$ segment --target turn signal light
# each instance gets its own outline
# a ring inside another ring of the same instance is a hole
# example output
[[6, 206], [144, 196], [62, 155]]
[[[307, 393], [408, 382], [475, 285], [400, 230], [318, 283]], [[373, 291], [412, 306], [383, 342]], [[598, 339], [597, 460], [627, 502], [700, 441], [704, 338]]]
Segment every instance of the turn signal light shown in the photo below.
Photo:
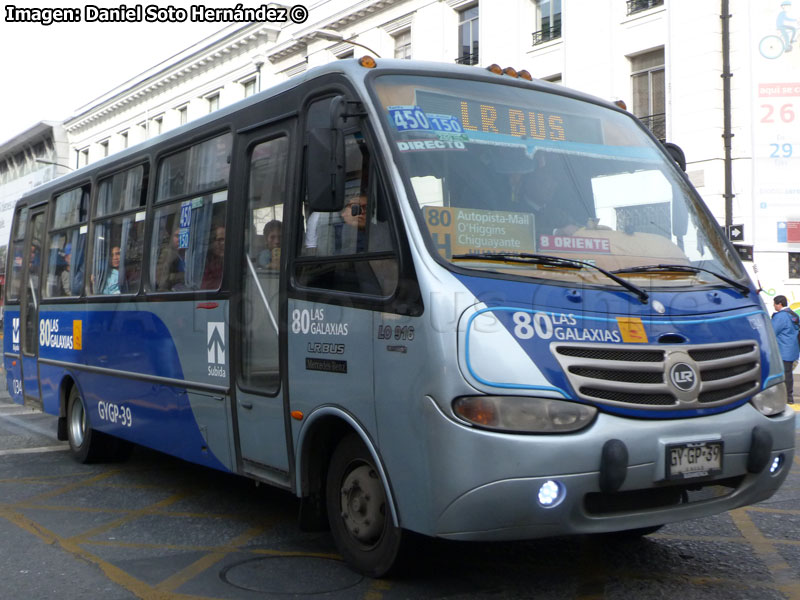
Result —
[[552, 433], [564, 433], [579, 430], [591, 424], [597, 412], [596, 408], [570, 401], [536, 397], [518, 396], [467, 396], [454, 399], [452, 406], [454, 414], [469, 424], [491, 429], [506, 431]]
[[455, 412], [464, 419], [475, 424], [486, 426], [496, 426], [499, 420], [496, 408], [494, 404], [490, 399], [481, 397], [474, 397], [470, 398], [464, 398], [456, 401], [455, 406]]
[[291, 417], [296, 420], [302, 420], [304, 416], [304, 412], [297, 410], [291, 412]]
[[377, 65], [375, 59], [370, 56], [364, 56], [360, 57], [359, 62], [360, 66], [367, 68], [375, 68]]

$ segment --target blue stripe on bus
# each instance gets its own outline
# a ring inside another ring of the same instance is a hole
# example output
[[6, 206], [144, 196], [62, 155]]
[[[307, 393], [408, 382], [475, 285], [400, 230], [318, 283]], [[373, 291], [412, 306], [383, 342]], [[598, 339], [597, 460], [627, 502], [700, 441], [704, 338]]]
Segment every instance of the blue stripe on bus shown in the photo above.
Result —
[[[617, 318], [639, 319], [650, 341], [664, 334], [681, 334], [693, 344], [711, 343], [751, 339], [760, 343], [761, 365], [769, 365], [769, 348], [752, 322], [752, 317], [760, 317], [765, 328], [769, 322], [763, 311], [749, 302], [743, 306], [743, 299], [734, 297], [733, 293], [724, 299], [725, 310], [717, 310], [716, 314], [700, 314], [652, 315], [651, 306], [628, 300], [626, 292], [610, 292], [603, 290], [582, 290], [582, 306], [606, 306], [614, 317], [582, 314], [568, 299], [565, 288], [552, 286], [532, 286], [528, 283], [457, 275], [458, 279], [487, 307], [470, 316], [466, 325], [465, 360], [469, 374], [482, 384], [501, 389], [554, 392], [571, 399], [571, 387], [560, 365], [549, 350], [549, 345], [554, 341], [552, 336], [544, 340], [535, 335], [524, 342], [514, 335], [514, 324], [510, 315], [517, 312], [542, 313], [554, 320], [567, 316], [576, 323], [595, 323], [613, 327], [602, 327], [596, 330], [606, 335], [604, 340], [578, 340], [568, 337], [554, 340], [576, 343], [591, 341], [613, 345], [624, 343], [619, 332]], [[491, 380], [480, 376], [473, 367], [470, 355], [470, 334], [473, 320], [485, 312], [492, 312], [541, 372], [550, 385], [530, 385]], [[603, 405], [603, 410], [620, 415], [660, 419], [703, 416], [722, 412], [741, 406], [750, 399], [746, 398], [720, 407], [673, 410], [653, 410]], [[701, 306], [708, 303], [706, 291], [688, 291], [682, 293], [684, 306]], [[678, 292], [666, 292], [658, 295], [665, 306], [674, 306]], [[775, 378], [766, 369], [762, 369], [763, 387]], [[578, 327], [562, 327], [576, 331], [587, 331]], [[525, 306], [540, 305], [542, 309], [522, 308]], [[691, 295], [696, 295], [697, 301], [693, 303]], [[620, 340], [608, 341], [613, 337]]]
[[[158, 316], [148, 311], [126, 310], [115, 306], [115, 310], [70, 311], [40, 310], [40, 334], [48, 345], [41, 345], [39, 358], [75, 364], [72, 368], [39, 361], [39, 380], [43, 410], [49, 414], [58, 415], [60, 410], [60, 389], [63, 379], [68, 376], [75, 380], [87, 407], [93, 428], [193, 462], [225, 471], [229, 471], [212, 453], [201, 431], [189, 400], [189, 392], [179, 386], [167, 385], [146, 380], [148, 376], [184, 380], [184, 371], [177, 348], [168, 327]], [[82, 366], [97, 366], [124, 371], [130, 375], [141, 375], [144, 379], [126, 378], [84, 370]], [[10, 388], [12, 378], [19, 377], [19, 363], [12, 365], [13, 359], [5, 358]], [[81, 349], [75, 349], [74, 321], [82, 322]], [[128, 426], [118, 415], [119, 407], [131, 409], [132, 424]], [[58, 323], [57, 331], [42, 325], [49, 320]], [[4, 325], [5, 335], [12, 334], [7, 321]], [[19, 313], [6, 312], [6, 318], [18, 317]], [[22, 403], [21, 394], [13, 399]]]

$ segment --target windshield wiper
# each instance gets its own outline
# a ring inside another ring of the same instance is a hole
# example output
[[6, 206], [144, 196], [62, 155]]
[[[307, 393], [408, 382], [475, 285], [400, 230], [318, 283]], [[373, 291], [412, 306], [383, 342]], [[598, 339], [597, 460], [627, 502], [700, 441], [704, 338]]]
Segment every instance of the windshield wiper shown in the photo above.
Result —
[[636, 295], [643, 304], [647, 303], [649, 296], [647, 292], [611, 272], [591, 263], [575, 259], [532, 253], [487, 253], [461, 254], [452, 255], [452, 259], [474, 259], [525, 264], [533, 264], [557, 267], [580, 269], [586, 267], [596, 270]]
[[744, 296], [748, 295], [750, 291], [748, 287], [726, 276], [706, 268], [688, 265], [662, 264], [647, 265], [618, 269], [612, 273], [635, 273], [672, 272], [708, 273], [729, 284]]

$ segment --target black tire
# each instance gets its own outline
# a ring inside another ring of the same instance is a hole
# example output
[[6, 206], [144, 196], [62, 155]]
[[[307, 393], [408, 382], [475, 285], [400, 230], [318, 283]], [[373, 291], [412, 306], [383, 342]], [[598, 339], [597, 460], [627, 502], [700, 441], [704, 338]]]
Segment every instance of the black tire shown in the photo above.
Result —
[[100, 452], [100, 435], [92, 429], [86, 408], [77, 386], [73, 386], [70, 392], [67, 407], [67, 434], [72, 456], [79, 463], [89, 463], [98, 460]]
[[356, 435], [349, 435], [342, 440], [336, 448], [330, 460], [326, 484], [326, 506], [332, 534], [337, 548], [351, 568], [370, 577], [380, 577], [388, 574], [399, 566], [405, 536], [403, 531], [393, 523], [385, 492], [385, 485], [368, 450]]

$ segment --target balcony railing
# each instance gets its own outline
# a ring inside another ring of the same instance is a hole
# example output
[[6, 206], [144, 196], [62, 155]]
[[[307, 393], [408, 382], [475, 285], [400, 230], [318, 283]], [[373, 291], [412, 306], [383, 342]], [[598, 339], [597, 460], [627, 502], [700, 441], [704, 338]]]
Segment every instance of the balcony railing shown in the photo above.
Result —
[[663, 5], [664, 0], [627, 0], [627, 15], [631, 15], [657, 6]]
[[479, 56], [477, 52], [467, 55], [463, 55], [455, 60], [456, 64], [474, 65], [478, 64], [479, 60]]
[[533, 45], [535, 46], [561, 37], [561, 26], [560, 22], [554, 24], [548, 28], [543, 29], [539, 31], [533, 32], [532, 36], [533, 38]]
[[661, 141], [665, 141], [666, 137], [666, 113], [660, 113], [646, 116], [638, 117], [642, 122], [653, 134], [657, 138]]

